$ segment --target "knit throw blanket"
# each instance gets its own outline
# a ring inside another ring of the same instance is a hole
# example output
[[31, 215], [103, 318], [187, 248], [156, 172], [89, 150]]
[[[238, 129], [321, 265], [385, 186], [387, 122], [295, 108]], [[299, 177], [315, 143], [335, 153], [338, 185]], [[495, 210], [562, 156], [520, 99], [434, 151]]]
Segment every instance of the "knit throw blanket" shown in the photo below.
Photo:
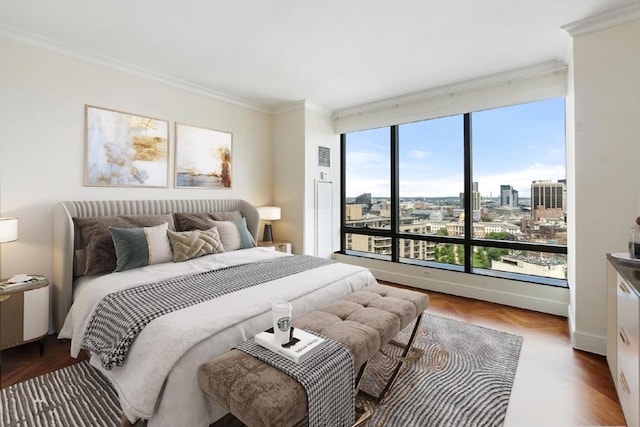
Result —
[[130, 347], [134, 340], [147, 324], [160, 316], [237, 291], [331, 263], [330, 260], [302, 255], [299, 256], [281, 257], [269, 260], [238, 265], [196, 274], [184, 276], [144, 285], [112, 293], [106, 296], [97, 307], [90, 321], [83, 339], [82, 348], [99, 355], [103, 367], [109, 371], [115, 366], [122, 366]]
[[282, 371], [298, 381], [306, 390], [308, 401], [308, 427], [343, 427], [351, 426], [355, 419], [355, 398], [354, 394], [355, 378], [352, 355], [342, 344], [334, 340], [311, 331], [306, 331], [326, 339], [319, 351], [300, 363], [296, 363], [257, 344], [252, 339], [234, 347]]

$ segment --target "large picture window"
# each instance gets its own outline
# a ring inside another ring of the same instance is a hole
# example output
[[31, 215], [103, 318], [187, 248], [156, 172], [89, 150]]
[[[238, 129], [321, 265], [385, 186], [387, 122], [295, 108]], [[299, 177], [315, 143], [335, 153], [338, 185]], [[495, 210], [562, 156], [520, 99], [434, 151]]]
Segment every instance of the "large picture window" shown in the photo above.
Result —
[[342, 252], [399, 262], [560, 286], [566, 286], [566, 214], [565, 120], [564, 97], [541, 101], [341, 135], [343, 185]]

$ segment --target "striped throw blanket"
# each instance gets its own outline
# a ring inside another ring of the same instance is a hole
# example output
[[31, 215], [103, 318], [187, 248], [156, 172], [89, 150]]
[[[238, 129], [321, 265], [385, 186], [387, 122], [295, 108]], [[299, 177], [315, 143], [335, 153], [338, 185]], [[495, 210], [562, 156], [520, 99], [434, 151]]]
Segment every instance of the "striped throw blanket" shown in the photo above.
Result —
[[308, 415], [307, 426], [312, 427], [350, 427], [355, 421], [355, 375], [352, 354], [339, 342], [312, 331], [306, 331], [326, 339], [319, 351], [300, 363], [293, 362], [257, 344], [252, 339], [234, 347], [280, 370], [297, 380], [305, 388], [308, 404]]
[[109, 371], [115, 366], [122, 366], [130, 347], [134, 340], [147, 324], [160, 316], [237, 291], [331, 263], [330, 260], [303, 255], [288, 256], [269, 260], [238, 265], [187, 276], [180, 277], [140, 286], [112, 293], [108, 295], [100, 302], [92, 316], [83, 339], [82, 348], [99, 355], [103, 367]]

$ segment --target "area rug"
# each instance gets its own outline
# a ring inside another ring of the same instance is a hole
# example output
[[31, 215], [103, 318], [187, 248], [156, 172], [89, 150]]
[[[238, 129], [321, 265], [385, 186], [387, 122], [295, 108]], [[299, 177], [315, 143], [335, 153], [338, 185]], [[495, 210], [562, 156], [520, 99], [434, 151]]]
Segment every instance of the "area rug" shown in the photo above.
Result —
[[[503, 424], [520, 352], [522, 337], [485, 328], [430, 314], [425, 313], [414, 347], [389, 393], [379, 406], [365, 398], [358, 398], [358, 406], [373, 413], [366, 421], [365, 426], [433, 426], [499, 426]], [[86, 360], [73, 365], [0, 390], [0, 427], [55, 426], [91, 426], [118, 427], [121, 413], [116, 393], [109, 384]], [[370, 362], [361, 384], [362, 390], [377, 396], [391, 372], [395, 361], [401, 354], [401, 348], [390, 343]], [[395, 338], [400, 343], [407, 341], [414, 325], [410, 325]]]
[[[515, 335], [481, 327], [431, 314], [425, 313], [414, 347], [389, 393], [379, 406], [364, 398], [357, 399], [360, 407], [373, 413], [364, 425], [369, 426], [427, 426], [431, 427], [450, 426], [499, 426], [503, 424], [517, 366], [523, 338]], [[389, 344], [371, 360], [361, 384], [361, 390], [377, 397], [395, 365], [394, 361], [401, 356], [402, 349], [398, 345]], [[414, 325], [410, 325], [396, 337], [396, 341], [406, 344]]]
[[86, 360], [65, 368], [16, 384], [0, 390], [0, 427], [29, 427], [33, 426], [52, 427], [86, 427], [90, 426], [111, 427], [119, 426], [121, 411], [116, 393], [98, 371], [91, 367]]

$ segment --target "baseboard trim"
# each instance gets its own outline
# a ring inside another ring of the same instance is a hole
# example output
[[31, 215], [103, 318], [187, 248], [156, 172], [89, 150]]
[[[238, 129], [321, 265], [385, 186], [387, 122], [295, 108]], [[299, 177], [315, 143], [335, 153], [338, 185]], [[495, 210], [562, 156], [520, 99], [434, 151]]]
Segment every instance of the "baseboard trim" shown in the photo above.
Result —
[[597, 354], [599, 355], [606, 356], [606, 337], [602, 336], [598, 336], [581, 331], [578, 331], [571, 329], [571, 339], [572, 347], [575, 349]]

